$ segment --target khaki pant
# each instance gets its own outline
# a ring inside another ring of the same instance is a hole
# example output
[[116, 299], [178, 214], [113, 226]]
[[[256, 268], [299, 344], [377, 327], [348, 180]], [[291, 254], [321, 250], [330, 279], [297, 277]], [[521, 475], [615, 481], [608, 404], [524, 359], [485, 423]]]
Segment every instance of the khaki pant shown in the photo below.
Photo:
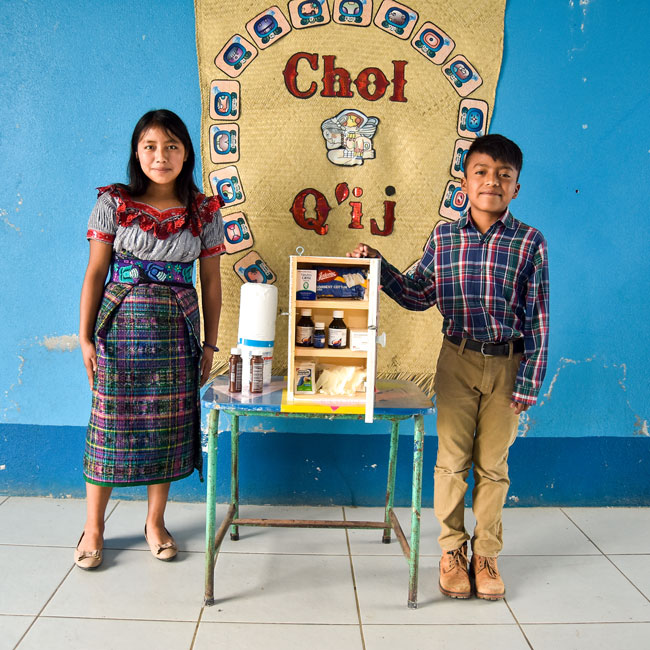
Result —
[[473, 552], [490, 557], [497, 556], [502, 548], [502, 510], [509, 486], [507, 459], [508, 451], [516, 436], [518, 419], [510, 405], [515, 381], [522, 355], [485, 357], [479, 352], [465, 349], [464, 343], [457, 346], [445, 339], [440, 352], [435, 381], [437, 413], [438, 453], [434, 476], [434, 509], [441, 526], [439, 542], [443, 551], [456, 549], [470, 538], [464, 527], [464, 498], [467, 488], [466, 480], [473, 462], [475, 484], [472, 495], [473, 510], [477, 524], [471, 541]]

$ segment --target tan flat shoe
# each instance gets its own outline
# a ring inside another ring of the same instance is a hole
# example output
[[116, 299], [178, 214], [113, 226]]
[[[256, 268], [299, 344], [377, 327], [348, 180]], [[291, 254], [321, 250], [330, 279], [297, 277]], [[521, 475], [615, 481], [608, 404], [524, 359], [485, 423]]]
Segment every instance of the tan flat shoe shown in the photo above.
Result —
[[158, 559], [162, 561], [170, 561], [177, 555], [178, 549], [174, 539], [165, 527], [165, 531], [170, 535], [171, 541], [165, 543], [161, 545], [150, 542], [147, 537], [147, 529], [145, 524], [144, 532], [145, 538], [152, 554]]
[[102, 549], [87, 551], [80, 551], [78, 547], [84, 537], [85, 531], [83, 532], [80, 538], [74, 553], [74, 560], [76, 565], [83, 570], [90, 570], [95, 569], [101, 565], [103, 558]]

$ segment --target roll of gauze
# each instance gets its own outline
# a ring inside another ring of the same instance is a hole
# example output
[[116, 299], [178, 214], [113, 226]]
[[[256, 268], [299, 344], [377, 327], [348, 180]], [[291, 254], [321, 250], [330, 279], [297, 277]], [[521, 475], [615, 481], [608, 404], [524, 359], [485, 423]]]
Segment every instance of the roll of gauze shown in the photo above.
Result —
[[275, 325], [277, 314], [277, 287], [273, 285], [253, 283], [245, 283], [241, 286], [240, 301], [239, 328], [238, 333], [239, 338], [273, 342], [275, 334]]

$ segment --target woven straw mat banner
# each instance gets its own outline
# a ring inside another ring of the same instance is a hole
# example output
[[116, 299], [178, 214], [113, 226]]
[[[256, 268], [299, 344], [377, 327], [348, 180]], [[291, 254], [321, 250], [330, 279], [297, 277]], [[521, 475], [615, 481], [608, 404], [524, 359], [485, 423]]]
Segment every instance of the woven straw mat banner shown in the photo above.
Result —
[[[222, 261], [224, 300], [219, 339], [224, 352], [217, 354], [213, 374], [225, 370], [228, 349], [237, 343], [240, 285], [245, 281], [277, 283], [279, 290], [279, 313], [288, 311], [289, 257], [301, 246], [307, 255], [342, 256], [362, 241], [380, 250], [386, 259], [404, 272], [417, 261], [436, 222], [456, 219], [467, 202], [459, 184], [465, 152], [473, 139], [487, 132], [501, 63], [505, 0], [411, 0], [408, 5], [390, 0], [292, 0], [275, 6], [259, 0], [195, 0], [196, 32], [202, 103], [202, 151], [204, 188], [223, 197], [228, 250]], [[435, 362], [441, 338], [441, 318], [437, 309], [409, 313], [382, 295], [380, 310], [380, 331], [387, 331], [387, 347], [378, 351], [379, 376], [413, 379], [431, 393]], [[277, 316], [273, 372], [286, 372], [287, 316]]]

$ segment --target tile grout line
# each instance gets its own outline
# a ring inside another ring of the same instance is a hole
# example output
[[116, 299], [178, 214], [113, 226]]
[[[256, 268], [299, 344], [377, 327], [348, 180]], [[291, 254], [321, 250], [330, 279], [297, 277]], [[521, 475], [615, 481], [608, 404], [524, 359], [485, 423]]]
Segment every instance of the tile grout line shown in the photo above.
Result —
[[506, 598], [504, 596], [504, 602], [511, 614], [518, 628], [522, 634], [524, 638], [530, 649], [530, 650], [534, 650], [534, 648], [523, 629]]
[[25, 637], [27, 635], [41, 615], [44, 610], [51, 601], [58, 591], [58, 590], [65, 581], [75, 567], [74, 562], [73, 564], [59, 583], [45, 603], [36, 615], [31, 623], [20, 638], [17, 643], [14, 647], [14, 650], [21, 644]]
[[[211, 626], [236, 625], [259, 626], [265, 625], [270, 626], [284, 626], [288, 627], [313, 626], [346, 628], [357, 627], [359, 623], [325, 623], [295, 622], [267, 622], [228, 620], [222, 621], [207, 621], [204, 625]], [[121, 622], [170, 623], [174, 624], [187, 623], [195, 623], [195, 620], [175, 619], [135, 618], [66, 616], [67, 615], [40, 615], [39, 618], [50, 620], [64, 620], [91, 621], [95, 620]], [[525, 626], [555, 626], [578, 625], [585, 626], [608, 625], [650, 625], [650, 619], [646, 620], [632, 621], [621, 620], [613, 621], [539, 622], [526, 622]], [[447, 623], [443, 622], [431, 623], [421, 622], [414, 625], [421, 627], [427, 627], [431, 628], [440, 627], [518, 627], [517, 623], [491, 623], [487, 622], [473, 623]], [[399, 623], [383, 623], [366, 623], [365, 627], [401, 627], [411, 624]], [[7, 617], [30, 618], [35, 615], [21, 614], [0, 614], [0, 618]]]
[[[355, 576], [348, 528], [344, 529], [345, 533], [349, 561], [354, 593], [360, 635], [362, 647], [362, 650], [366, 650], [365, 638], [364, 636], [362, 619], [361, 615], [357, 589], [356, 578]], [[341, 505], [343, 520], [346, 521], [346, 516], [345, 507]]]
[[191, 644], [189, 650], [193, 650], [201, 621], [203, 613], [204, 613], [205, 605], [200, 608], [200, 610], [199, 615], [196, 623], [194, 632]]
[[[180, 619], [158, 618], [134, 618], [96, 616], [67, 615], [61, 614], [49, 615], [41, 614], [39, 618], [51, 620], [100, 621], [106, 621], [121, 622], [125, 621], [134, 622], [161, 623], [196, 623], [196, 619]], [[0, 616], [11, 616], [30, 617], [34, 615], [5, 614], [0, 614]]]
[[9, 500], [10, 497], [6, 496], [8, 497], [1, 497], [0, 498], [2, 498], [2, 501], [0, 501], [0, 506], [4, 504], [5, 502]]
[[619, 621], [585, 621], [563, 622], [548, 622], [544, 621], [540, 622], [529, 622], [525, 624], [528, 626], [572, 626], [570, 625], [579, 626], [593, 626], [600, 625], [604, 626], [611, 625], [645, 625], [650, 624], [650, 620], [644, 621], [639, 621], [621, 620]]
[[105, 522], [108, 520], [115, 511], [121, 501], [120, 500], [116, 500], [108, 515], [108, 516], [105, 517]]
[[596, 549], [600, 554], [605, 555], [595, 542], [588, 536], [569, 515], [563, 507], [559, 507], [560, 512], [573, 524]]
[[600, 548], [578, 525], [561, 507], [560, 509], [565, 515], [580, 531], [598, 550], [617, 571], [633, 586], [646, 601], [650, 602], [650, 598], [618, 567], [612, 560], [609, 555], [604, 552]]

